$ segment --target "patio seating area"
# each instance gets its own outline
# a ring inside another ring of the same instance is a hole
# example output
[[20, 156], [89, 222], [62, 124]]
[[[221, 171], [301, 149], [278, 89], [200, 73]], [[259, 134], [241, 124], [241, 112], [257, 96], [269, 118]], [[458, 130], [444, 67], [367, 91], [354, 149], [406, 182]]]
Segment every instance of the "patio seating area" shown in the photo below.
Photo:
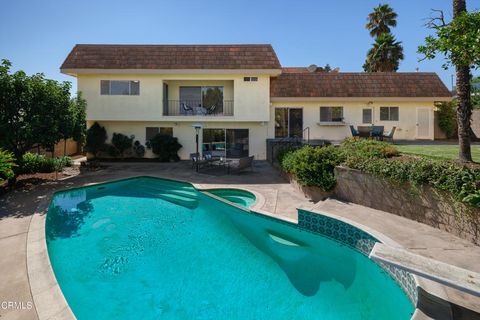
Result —
[[393, 142], [393, 138], [396, 128], [397, 127], [393, 127], [389, 132], [385, 132], [384, 126], [373, 126], [375, 125], [367, 126], [359, 126], [356, 128], [352, 125], [350, 125], [350, 129], [353, 137], [366, 138], [371, 138], [382, 141], [389, 141]]
[[243, 171], [247, 169], [253, 170], [253, 164], [254, 156], [245, 157], [237, 158], [228, 158], [210, 153], [205, 152], [203, 156], [198, 153], [191, 153], [190, 156], [191, 164], [191, 168], [198, 172], [218, 174], [223, 174], [238, 173]]

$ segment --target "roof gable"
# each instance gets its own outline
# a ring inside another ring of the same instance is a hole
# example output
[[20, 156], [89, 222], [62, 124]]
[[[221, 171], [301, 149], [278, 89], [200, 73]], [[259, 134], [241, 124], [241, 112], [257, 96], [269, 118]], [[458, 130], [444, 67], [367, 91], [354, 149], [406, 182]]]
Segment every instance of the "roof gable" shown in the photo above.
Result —
[[62, 65], [60, 69], [281, 69], [280, 63], [271, 45], [266, 44], [244, 45], [103, 45], [77, 44], [71, 51]]

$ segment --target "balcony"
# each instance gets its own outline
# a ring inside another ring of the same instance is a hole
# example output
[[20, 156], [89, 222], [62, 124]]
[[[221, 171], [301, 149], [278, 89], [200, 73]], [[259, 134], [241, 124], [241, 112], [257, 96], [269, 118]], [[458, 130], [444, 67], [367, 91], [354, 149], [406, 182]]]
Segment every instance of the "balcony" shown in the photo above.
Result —
[[232, 116], [234, 115], [234, 105], [233, 100], [224, 100], [210, 105], [206, 105], [200, 100], [170, 100], [164, 101], [163, 108], [163, 116], [195, 116], [199, 117]]

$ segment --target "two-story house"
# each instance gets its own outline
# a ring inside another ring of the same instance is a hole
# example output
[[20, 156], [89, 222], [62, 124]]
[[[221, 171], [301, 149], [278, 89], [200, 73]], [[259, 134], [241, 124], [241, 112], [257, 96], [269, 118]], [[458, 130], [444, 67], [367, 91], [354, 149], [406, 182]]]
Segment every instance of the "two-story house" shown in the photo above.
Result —
[[181, 159], [188, 159], [190, 153], [195, 152], [195, 131], [192, 125], [199, 124], [203, 126], [200, 136], [201, 150], [236, 157], [254, 155], [256, 159], [266, 159], [266, 140], [296, 136], [314, 139], [340, 140], [351, 135], [350, 126], [383, 125], [386, 131], [396, 126], [395, 139], [433, 139], [434, 119], [434, 102], [450, 100], [451, 94], [435, 73], [360, 73], [326, 72], [313, 66], [308, 68], [283, 68], [271, 45], [75, 45], [61, 67], [61, 72], [77, 77], [78, 89], [87, 101], [87, 126], [97, 122], [106, 128], [110, 137], [115, 132], [132, 135], [143, 144], [158, 133], [170, 134], [178, 138], [183, 147], [179, 152]]

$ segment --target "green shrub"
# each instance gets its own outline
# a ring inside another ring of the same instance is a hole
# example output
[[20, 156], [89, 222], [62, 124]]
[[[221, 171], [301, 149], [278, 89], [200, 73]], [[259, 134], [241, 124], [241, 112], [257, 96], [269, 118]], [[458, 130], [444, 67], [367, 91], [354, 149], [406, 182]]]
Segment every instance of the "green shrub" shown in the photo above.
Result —
[[113, 146], [116, 150], [115, 154], [117, 154], [124, 158], [125, 151], [132, 149], [133, 142], [134, 138], [134, 134], [129, 137], [120, 133], [113, 133], [112, 140], [112, 142], [111, 140]]
[[178, 141], [178, 139], [169, 135], [158, 134], [147, 142], [147, 147], [152, 149], [152, 152], [158, 156], [159, 160], [163, 162], [167, 162], [172, 160], [175, 161], [179, 161], [178, 152], [182, 146]]
[[397, 156], [399, 153], [398, 149], [393, 145], [389, 143], [372, 139], [347, 138], [343, 141], [341, 145], [342, 152], [344, 152], [346, 157], [352, 157], [356, 156], [365, 157], [374, 157], [386, 158], [390, 157]]
[[297, 149], [298, 148], [292, 147], [282, 147], [282, 148], [278, 150], [276, 158], [278, 162], [279, 163], [281, 164], [283, 160], [284, 157], [288, 154]]
[[135, 140], [133, 147], [134, 155], [137, 157], [142, 158], [144, 156], [145, 152], [145, 147], [137, 140], [136, 142]]
[[440, 102], [435, 105], [437, 109], [438, 121], [439, 128], [443, 131], [448, 138], [452, 138], [456, 135], [457, 125], [457, 120], [455, 107], [454, 103], [450, 102]]
[[13, 153], [0, 149], [0, 183], [4, 181], [5, 180], [13, 178], [15, 175], [13, 168], [17, 166], [15, 163], [15, 159]]
[[106, 129], [96, 122], [87, 130], [86, 139], [85, 150], [93, 154], [95, 158], [97, 157], [99, 152], [105, 150], [107, 137]]
[[49, 158], [44, 155], [40, 155], [31, 153], [24, 154], [20, 163], [20, 168], [19, 173], [26, 174], [39, 173], [48, 173], [62, 170], [66, 166], [70, 166], [73, 164], [69, 156], [65, 156], [58, 158]]
[[330, 191], [335, 187], [336, 181], [334, 174], [334, 168], [342, 162], [343, 156], [340, 149], [332, 146], [318, 147], [305, 146], [297, 150], [288, 153], [284, 155], [280, 166], [287, 172], [293, 174], [300, 184], [306, 186], [314, 186], [318, 187], [324, 191]]

